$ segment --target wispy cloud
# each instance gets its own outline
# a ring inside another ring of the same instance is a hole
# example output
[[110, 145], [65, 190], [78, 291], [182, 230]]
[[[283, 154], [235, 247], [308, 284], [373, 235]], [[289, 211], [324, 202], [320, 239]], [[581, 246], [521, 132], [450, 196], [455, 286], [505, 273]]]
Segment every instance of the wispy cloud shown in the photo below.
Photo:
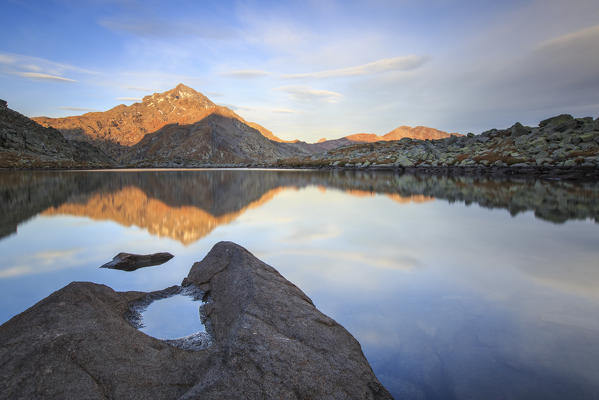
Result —
[[115, 99], [122, 101], [139, 101], [143, 100], [141, 98], [133, 97], [118, 97]]
[[27, 69], [37, 71], [43, 71], [48, 74], [61, 76], [66, 71], [77, 73], [92, 74], [98, 74], [98, 72], [83, 68], [73, 65], [57, 62], [43, 58], [25, 55], [8, 53], [0, 53], [0, 64], [12, 64], [17, 66], [21, 69]]
[[10, 55], [4, 54], [0, 54], [0, 63], [5, 64], [12, 64], [16, 62], [16, 57]]
[[222, 76], [240, 79], [251, 79], [263, 77], [269, 75], [270, 73], [266, 71], [260, 70], [235, 70], [221, 73]]
[[164, 18], [159, 18], [145, 15], [137, 17], [121, 17], [105, 18], [98, 21], [99, 25], [112, 31], [132, 34], [137, 36], [158, 39], [162, 38], [185, 37], [191, 36], [208, 39], [228, 39], [237, 35], [233, 30], [225, 29], [209, 21], [187, 21], [177, 20], [175, 21]]
[[152, 89], [141, 87], [132, 87], [130, 86], [125, 88], [128, 90], [137, 91], [147, 92], [151, 92], [154, 90]]
[[302, 101], [322, 101], [330, 103], [336, 103], [341, 100], [343, 96], [339, 93], [332, 91], [320, 89], [316, 89], [304, 86], [282, 86], [274, 89], [277, 90], [282, 91], [288, 94], [291, 99]]
[[[98, 75], [97, 72], [89, 70], [72, 65], [61, 63], [42, 58], [18, 54], [0, 53], [0, 73], [8, 75], [15, 75], [23, 78], [40, 81], [47, 81], [71, 83], [77, 82], [80, 76], [86, 74]], [[76, 75], [68, 77], [64, 75]]]
[[293, 109], [285, 108], [275, 108], [258, 106], [254, 107], [248, 106], [238, 106], [231, 104], [220, 104], [220, 105], [231, 109], [235, 111], [242, 112], [255, 112], [283, 114], [294, 114], [299, 112]]
[[42, 71], [42, 68], [40, 66], [33, 64], [25, 64], [27, 65], [22, 65], [22, 68], [32, 71], [34, 71], [38, 72]]
[[275, 108], [277, 109], [273, 109], [270, 111], [274, 113], [285, 114], [293, 114], [298, 112], [295, 110], [284, 108]]
[[76, 107], [66, 106], [62, 106], [58, 109], [70, 111], [85, 112], [91, 112], [96, 111], [98, 110], [88, 108]]
[[543, 49], [551, 47], [557, 47], [566, 46], [581, 42], [590, 40], [595, 41], [599, 40], [599, 24], [591, 27], [554, 38], [545, 41], [539, 44], [538, 48]]
[[27, 78], [37, 80], [45, 80], [65, 82], [76, 82], [76, 80], [60, 76], [37, 72], [19, 72], [18, 75]]
[[288, 79], [298, 79], [315, 78], [319, 79], [341, 77], [367, 75], [391, 71], [407, 71], [415, 69], [423, 65], [428, 60], [427, 56], [409, 55], [390, 58], [381, 59], [370, 63], [338, 69], [327, 70], [316, 72], [292, 74], [284, 74], [281, 78]]

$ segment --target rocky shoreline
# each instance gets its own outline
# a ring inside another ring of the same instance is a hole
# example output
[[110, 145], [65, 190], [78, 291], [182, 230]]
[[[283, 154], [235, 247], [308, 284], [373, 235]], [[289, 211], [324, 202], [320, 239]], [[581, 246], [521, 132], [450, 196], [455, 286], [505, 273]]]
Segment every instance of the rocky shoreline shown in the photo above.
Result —
[[426, 169], [430, 170], [453, 169], [500, 171], [506, 169], [516, 171], [543, 171], [549, 168], [588, 169], [599, 169], [599, 118], [575, 118], [567, 114], [564, 114], [541, 121], [537, 127], [528, 127], [517, 123], [507, 129], [500, 130], [494, 129], [475, 135], [471, 133], [462, 137], [452, 136], [444, 139], [432, 140], [417, 140], [406, 138], [397, 141], [352, 145], [298, 159], [280, 160], [278, 166], [301, 167], [331, 167], [393, 169]]
[[68, 168], [51, 167], [21, 168], [0, 168], [0, 171], [4, 170], [9, 171], [15, 170], [26, 171], [57, 171], [118, 170], [122, 169], [141, 170], [170, 169], [174, 170], [197, 169], [222, 169], [285, 170], [300, 170], [309, 171], [314, 170], [347, 171], [389, 171], [417, 175], [460, 176], [486, 176], [491, 178], [496, 177], [518, 177], [557, 180], [582, 181], [591, 181], [599, 179], [599, 167], [581, 166], [568, 167], [558, 166], [504, 166], [500, 167], [472, 166], [420, 166], [406, 167], [391, 165], [381, 165], [373, 164], [366, 166], [343, 166], [287, 165], [238, 164], [225, 164], [221, 165], [198, 165], [181, 167], [177, 166], [117, 167], [112, 168], [100, 167], [91, 168], [86, 167]]
[[203, 346], [195, 347], [154, 338], [140, 332], [131, 321], [132, 308], [147, 303], [149, 297], [164, 296], [164, 293], [116, 292], [109, 287], [88, 282], [74, 282], [59, 290], [0, 326], [0, 399], [57, 398], [204, 399], [392, 399], [390, 395], [377, 379], [353, 336], [335, 321], [318, 311], [308, 296], [272, 268], [256, 258], [245, 249], [231, 242], [219, 242], [202, 261], [194, 264], [180, 287], [166, 288], [166, 293], [192, 289], [203, 292], [202, 313], [210, 339]]
[[[85, 136], [84, 141], [65, 127], [60, 131], [42, 125], [8, 108], [5, 101], [0, 101], [0, 169], [42, 169], [197, 168], [235, 168], [366, 169], [371, 170], [424, 171], [428, 173], [456, 175], [522, 175], [568, 179], [597, 178], [599, 167], [599, 118], [577, 118], [564, 114], [541, 121], [537, 127], [528, 127], [518, 123], [506, 129], [492, 129], [483, 133], [424, 140], [405, 137], [401, 139], [362, 143], [340, 140], [333, 148], [320, 144], [288, 143], [275, 140], [253, 128], [234, 118], [234, 113], [218, 115], [219, 108], [199, 93], [181, 85], [172, 90], [159, 95], [170, 101], [183, 91], [200, 100], [190, 103], [193, 107], [203, 109], [203, 113], [189, 115], [184, 122], [188, 125], [170, 124], [151, 134], [149, 128], [125, 123], [119, 126], [118, 135], [101, 123], [99, 129], [107, 135], [111, 132], [123, 142], [113, 143], [108, 147], [119, 145], [118, 153], [104, 153], [105, 148]], [[214, 113], [204, 116], [206, 103]], [[140, 141], [136, 144], [130, 143], [132, 135]], [[195, 122], [194, 118], [205, 118]]]

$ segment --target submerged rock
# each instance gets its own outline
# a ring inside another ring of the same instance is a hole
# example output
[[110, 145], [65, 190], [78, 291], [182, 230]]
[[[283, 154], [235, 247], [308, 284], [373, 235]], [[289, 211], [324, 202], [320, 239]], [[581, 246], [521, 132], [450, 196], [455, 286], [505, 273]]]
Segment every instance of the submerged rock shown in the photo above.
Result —
[[195, 263], [184, 283], [185, 287], [194, 285], [205, 291], [206, 304], [202, 311], [212, 343], [208, 348], [195, 351], [185, 350], [146, 335], [136, 329], [126, 318], [132, 304], [143, 300], [149, 294], [142, 292], [116, 292], [107, 286], [86, 282], [74, 282], [54, 293], [0, 327], [0, 398], [12, 399], [33, 398], [222, 399], [391, 399], [390, 395], [377, 379], [365, 358], [357, 341], [340, 325], [316, 309], [311, 300], [298, 288], [242, 247], [230, 242], [217, 243], [201, 263]]
[[162, 264], [168, 261], [174, 257], [173, 255], [167, 252], [160, 252], [162, 253], [157, 253], [145, 255], [141, 255], [126, 253], [119, 253], [109, 262], [99, 267], [102, 268], [117, 269], [130, 272], [143, 267], [153, 266]]

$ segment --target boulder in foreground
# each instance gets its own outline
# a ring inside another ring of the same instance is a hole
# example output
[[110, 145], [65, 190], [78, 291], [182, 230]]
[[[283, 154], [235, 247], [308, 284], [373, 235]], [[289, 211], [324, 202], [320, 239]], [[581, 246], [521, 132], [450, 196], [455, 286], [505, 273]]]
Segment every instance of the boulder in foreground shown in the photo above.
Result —
[[134, 328], [126, 318], [131, 304], [149, 294], [142, 292], [115, 292], [107, 286], [84, 282], [71, 283], [10, 320], [0, 327], [0, 398], [13, 399], [38, 398], [217, 399], [391, 399], [390, 395], [376, 378], [362, 352], [359, 343], [340, 325], [316, 309], [311, 300], [298, 288], [284, 278], [273, 268], [260, 261], [242, 247], [230, 242], [217, 243], [202, 262], [194, 264], [183, 285], [197, 285], [206, 292], [203, 313], [208, 331], [212, 336], [212, 346], [198, 351], [183, 350], [146, 335]]

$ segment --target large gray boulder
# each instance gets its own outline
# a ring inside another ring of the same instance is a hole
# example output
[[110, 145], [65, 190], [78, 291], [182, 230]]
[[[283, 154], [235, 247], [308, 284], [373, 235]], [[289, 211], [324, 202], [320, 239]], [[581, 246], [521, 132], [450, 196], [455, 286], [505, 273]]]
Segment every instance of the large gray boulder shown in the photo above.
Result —
[[511, 127], [511, 136], [517, 137], [529, 134], [530, 130], [522, 125], [521, 123], [517, 122]]
[[208, 331], [212, 336], [212, 345], [202, 351], [183, 350], [146, 335], [134, 328], [127, 319], [131, 305], [149, 294], [141, 292], [116, 292], [106, 286], [85, 282], [75, 282], [54, 293], [0, 327], [0, 399], [58, 398], [63, 399], [200, 399], [391, 399], [390, 395], [375, 377], [356, 340], [340, 325], [317, 310], [310, 299], [299, 289], [242, 247], [229, 242], [217, 243], [202, 262], [194, 264], [183, 285], [199, 285], [206, 293], [207, 302], [203, 311]]

